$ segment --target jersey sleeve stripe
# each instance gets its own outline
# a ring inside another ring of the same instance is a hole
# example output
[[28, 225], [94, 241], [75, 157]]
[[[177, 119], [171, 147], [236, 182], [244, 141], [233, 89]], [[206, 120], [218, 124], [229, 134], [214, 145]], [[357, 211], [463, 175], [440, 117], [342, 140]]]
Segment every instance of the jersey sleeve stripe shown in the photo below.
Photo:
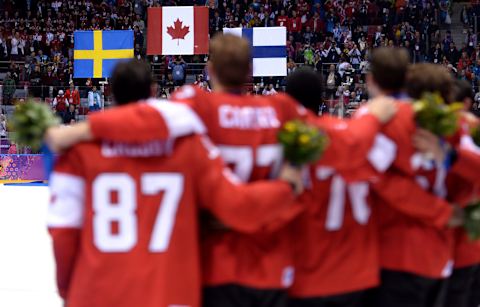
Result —
[[368, 154], [368, 160], [373, 167], [379, 172], [385, 172], [391, 165], [395, 159], [396, 155], [397, 147], [395, 143], [383, 134], [380, 133], [376, 135], [373, 146]]
[[461, 137], [460, 146], [461, 149], [464, 149], [472, 152], [476, 154], [480, 155], [480, 147], [475, 144], [471, 136], [467, 135], [465, 135]]
[[83, 224], [85, 192], [85, 182], [83, 178], [63, 173], [53, 172], [50, 178], [50, 186], [51, 198], [48, 210], [47, 219], [47, 224], [49, 228], [81, 228]]
[[169, 137], [175, 138], [195, 134], [205, 134], [207, 130], [204, 124], [195, 112], [191, 108], [186, 105], [178, 103], [173, 103], [163, 100], [150, 99], [147, 103], [162, 115], [169, 130]]

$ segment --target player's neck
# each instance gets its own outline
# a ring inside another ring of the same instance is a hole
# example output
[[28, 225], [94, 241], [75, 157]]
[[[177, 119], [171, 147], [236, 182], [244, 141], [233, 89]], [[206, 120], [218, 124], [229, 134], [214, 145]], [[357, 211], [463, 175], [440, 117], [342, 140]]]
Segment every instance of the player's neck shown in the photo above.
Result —
[[241, 88], [237, 88], [227, 87], [217, 83], [218, 84], [214, 84], [213, 89], [214, 92], [218, 93], [237, 94], [242, 94], [243, 90]]
[[408, 97], [408, 95], [404, 90], [400, 90], [394, 91], [388, 90], [390, 91], [384, 91], [382, 94], [382, 95], [391, 97], [397, 99], [403, 99]]

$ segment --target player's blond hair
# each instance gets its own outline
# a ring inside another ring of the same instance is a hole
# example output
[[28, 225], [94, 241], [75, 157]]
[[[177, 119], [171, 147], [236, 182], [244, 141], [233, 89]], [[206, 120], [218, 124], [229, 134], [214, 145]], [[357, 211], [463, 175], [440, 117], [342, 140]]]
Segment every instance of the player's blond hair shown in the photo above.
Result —
[[217, 34], [210, 42], [210, 50], [209, 61], [211, 66], [218, 81], [222, 86], [230, 88], [238, 88], [243, 86], [248, 79], [251, 67], [251, 50], [248, 41], [240, 37], [229, 34]]

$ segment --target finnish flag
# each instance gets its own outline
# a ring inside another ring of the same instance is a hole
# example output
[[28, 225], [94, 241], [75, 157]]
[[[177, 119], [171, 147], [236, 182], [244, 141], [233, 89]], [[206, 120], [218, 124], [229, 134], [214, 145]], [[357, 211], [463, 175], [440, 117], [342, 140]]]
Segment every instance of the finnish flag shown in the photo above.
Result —
[[287, 76], [286, 39], [286, 27], [255, 27], [253, 28], [223, 28], [223, 34], [230, 34], [242, 37], [248, 40], [252, 48], [253, 64], [253, 77], [280, 76]]

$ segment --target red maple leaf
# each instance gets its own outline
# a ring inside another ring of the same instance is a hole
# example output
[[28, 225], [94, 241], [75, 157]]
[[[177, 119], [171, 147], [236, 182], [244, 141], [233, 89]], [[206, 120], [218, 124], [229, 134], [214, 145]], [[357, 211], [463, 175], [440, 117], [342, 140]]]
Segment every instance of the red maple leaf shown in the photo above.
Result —
[[167, 27], [167, 33], [172, 37], [172, 41], [173, 39], [177, 39], [177, 46], [179, 43], [179, 39], [185, 39], [185, 36], [190, 32], [189, 30], [189, 26], [183, 26], [183, 22], [179, 20], [179, 18], [178, 17], [174, 24], [173, 28], [172, 26]]

